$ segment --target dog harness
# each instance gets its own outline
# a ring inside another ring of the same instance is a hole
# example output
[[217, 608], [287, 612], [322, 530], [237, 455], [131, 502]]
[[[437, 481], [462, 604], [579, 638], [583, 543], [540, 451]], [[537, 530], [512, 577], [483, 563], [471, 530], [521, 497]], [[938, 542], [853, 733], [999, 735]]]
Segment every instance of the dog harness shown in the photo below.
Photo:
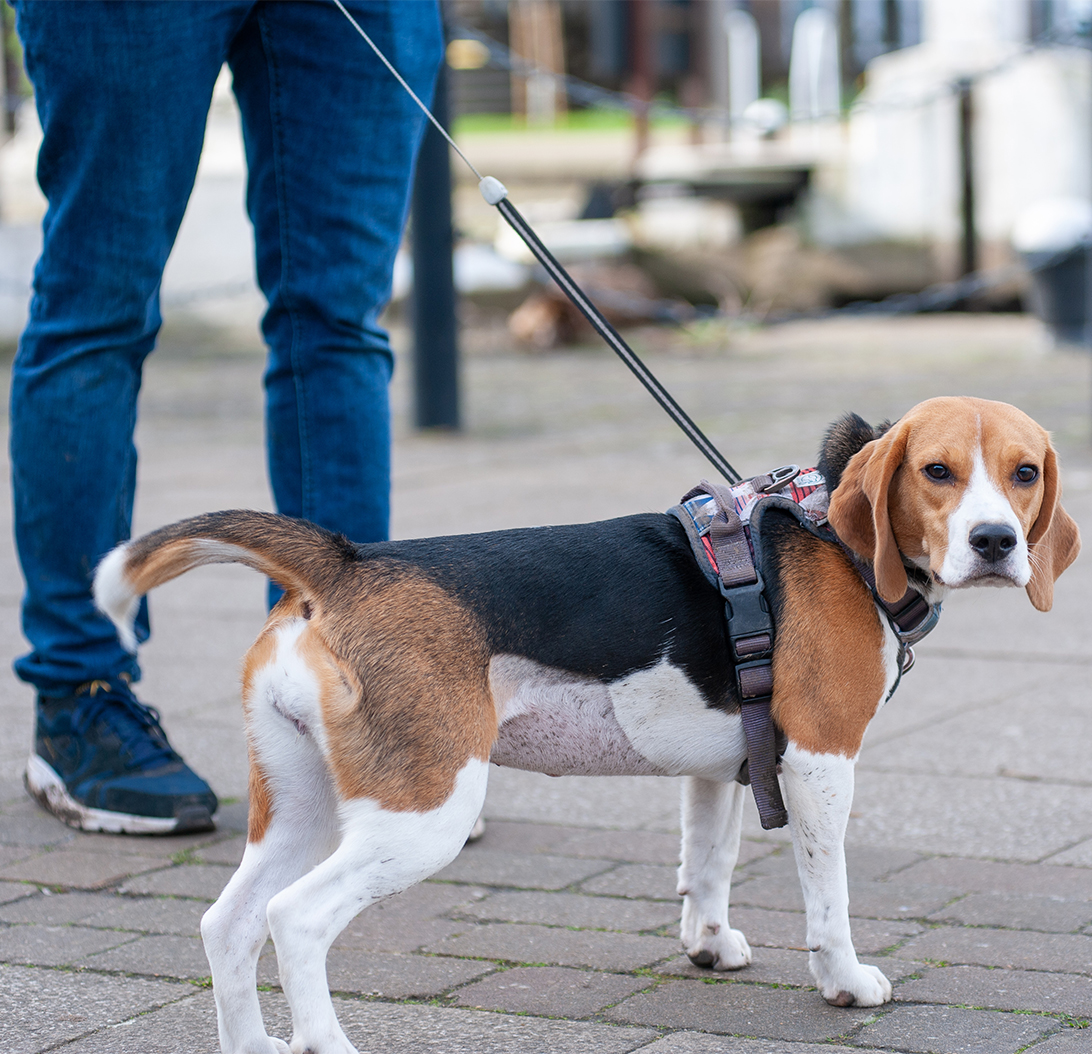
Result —
[[763, 580], [763, 518], [772, 509], [779, 509], [793, 517], [805, 529], [825, 541], [841, 545], [865, 581], [899, 641], [898, 675], [887, 699], [913, 664], [912, 646], [935, 627], [942, 605], [928, 603], [917, 590], [908, 587], [906, 594], [892, 605], [878, 595], [872, 568], [843, 544], [827, 522], [829, 494], [824, 477], [814, 468], [802, 470], [790, 464], [730, 487], [703, 480], [668, 511], [682, 523], [702, 572], [724, 597], [730, 656], [733, 662], [748, 756], [737, 779], [751, 785], [764, 830], [785, 826], [788, 817], [777, 777], [779, 757], [784, 747], [771, 716], [773, 682], [772, 667], [775, 627]]

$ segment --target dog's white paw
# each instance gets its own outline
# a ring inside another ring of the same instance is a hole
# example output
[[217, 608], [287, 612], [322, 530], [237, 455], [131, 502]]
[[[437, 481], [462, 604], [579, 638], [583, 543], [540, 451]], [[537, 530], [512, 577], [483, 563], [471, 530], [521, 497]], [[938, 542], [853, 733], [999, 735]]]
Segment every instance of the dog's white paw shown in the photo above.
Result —
[[285, 1054], [359, 1054], [357, 1049], [351, 1043], [338, 1026], [337, 1033], [325, 1036], [321, 1041], [309, 1040], [303, 1040], [294, 1036], [290, 1047], [285, 1047]]
[[826, 1001], [832, 1005], [840, 1007], [863, 1007], [878, 1006], [892, 1000], [892, 986], [884, 974], [877, 968], [870, 965], [857, 963], [848, 972], [849, 976], [829, 984], [820, 983], [820, 991]]
[[719, 971], [731, 971], [740, 969], [748, 965], [752, 960], [752, 952], [742, 932], [738, 930], [722, 927], [715, 931], [706, 926], [697, 941], [685, 944], [686, 954], [694, 965]]

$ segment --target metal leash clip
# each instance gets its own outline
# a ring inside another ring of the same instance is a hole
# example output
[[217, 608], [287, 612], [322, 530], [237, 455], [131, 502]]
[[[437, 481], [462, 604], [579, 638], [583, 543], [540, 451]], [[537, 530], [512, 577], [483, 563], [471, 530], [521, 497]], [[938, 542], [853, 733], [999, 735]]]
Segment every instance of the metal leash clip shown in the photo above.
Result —
[[802, 469], [797, 465], [784, 465], [752, 479], [752, 486], [756, 493], [767, 494], [781, 490], [799, 475]]

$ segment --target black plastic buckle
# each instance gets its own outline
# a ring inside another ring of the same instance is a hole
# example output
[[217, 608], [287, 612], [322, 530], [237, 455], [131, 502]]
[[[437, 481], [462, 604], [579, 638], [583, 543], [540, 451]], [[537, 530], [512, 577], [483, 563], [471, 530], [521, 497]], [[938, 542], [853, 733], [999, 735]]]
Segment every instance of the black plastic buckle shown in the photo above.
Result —
[[[764, 595], [762, 582], [760, 577], [757, 582], [751, 585], [723, 589], [729, 638], [731, 643], [733, 660], [746, 661], [773, 653], [774, 628], [767, 601]], [[748, 641], [763, 634], [769, 638], [767, 647], [757, 652], [745, 646]]]

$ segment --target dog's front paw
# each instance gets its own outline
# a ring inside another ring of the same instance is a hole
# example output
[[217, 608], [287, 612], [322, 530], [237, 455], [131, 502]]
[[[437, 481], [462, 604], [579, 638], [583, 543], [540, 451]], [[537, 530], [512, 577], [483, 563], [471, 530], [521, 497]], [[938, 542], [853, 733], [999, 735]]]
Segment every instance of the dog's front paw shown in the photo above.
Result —
[[847, 976], [831, 984], [820, 983], [820, 991], [826, 1001], [832, 1005], [840, 1007], [863, 1007], [878, 1006], [892, 1000], [892, 986], [888, 979], [878, 968], [865, 964], [856, 963]]
[[710, 927], [705, 927], [697, 942], [685, 944], [686, 954], [694, 965], [719, 971], [731, 971], [743, 968], [752, 961], [752, 952], [742, 932], [738, 930], [722, 927], [715, 931]]

